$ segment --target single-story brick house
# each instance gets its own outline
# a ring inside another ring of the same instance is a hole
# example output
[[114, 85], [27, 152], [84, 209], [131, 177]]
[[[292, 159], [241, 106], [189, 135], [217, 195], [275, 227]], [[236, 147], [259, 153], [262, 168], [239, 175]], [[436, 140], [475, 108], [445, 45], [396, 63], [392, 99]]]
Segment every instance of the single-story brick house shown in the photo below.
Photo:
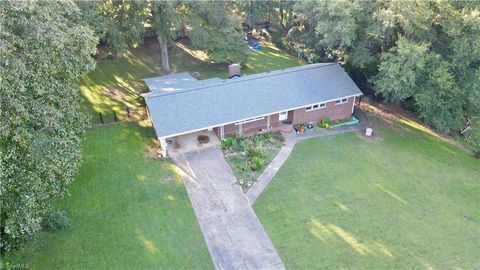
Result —
[[214, 79], [198, 80], [186, 72], [145, 79], [150, 92], [143, 94], [154, 129], [163, 149], [166, 149], [166, 139], [177, 136], [203, 130], [213, 130], [220, 139], [235, 133], [244, 134], [273, 128], [283, 124], [316, 123], [326, 116], [332, 120], [350, 118], [353, 112], [355, 99], [363, 94], [344, 70], [338, 63], [319, 63], [228, 79], [212, 78]]

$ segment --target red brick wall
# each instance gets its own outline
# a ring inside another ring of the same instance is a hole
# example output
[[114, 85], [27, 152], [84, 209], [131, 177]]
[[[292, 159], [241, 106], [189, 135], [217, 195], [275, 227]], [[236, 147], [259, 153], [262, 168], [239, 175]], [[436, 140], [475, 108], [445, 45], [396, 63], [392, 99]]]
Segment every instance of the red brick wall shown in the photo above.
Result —
[[214, 127], [213, 130], [219, 139], [220, 137], [221, 139], [220, 128], [220, 127]]
[[326, 107], [321, 109], [313, 110], [315, 111], [306, 112], [305, 108], [297, 109], [293, 111], [293, 124], [313, 122], [315, 123], [319, 122], [322, 118], [326, 117], [332, 120], [343, 119], [351, 117], [352, 113], [352, 109], [354, 97], [349, 97], [347, 103], [335, 105], [335, 101], [327, 102]]
[[237, 126], [232, 123], [232, 124], [225, 125], [224, 128], [224, 135], [227, 136], [232, 135], [238, 131]]
[[280, 125], [282, 123], [279, 120], [279, 114], [278, 113], [270, 115], [270, 127], [275, 127]]
[[[242, 124], [242, 133], [250, 133], [259, 131], [262, 129], [268, 128], [267, 127], [267, 117], [264, 117], [264, 119], [259, 120]], [[237, 129], [238, 131], [238, 126]]]
[[[354, 97], [349, 97], [347, 103], [339, 105], [335, 105], [335, 101], [328, 102], [325, 108], [314, 110], [315, 111], [306, 112], [304, 108], [289, 111], [287, 121], [291, 121], [293, 124], [313, 122], [315, 123], [319, 122], [322, 118], [327, 117], [331, 120], [343, 119], [351, 117]], [[267, 115], [264, 119], [248, 123], [242, 124], [242, 133], [252, 133], [267, 128]], [[229, 136], [239, 132], [239, 126], [232, 123], [224, 126], [224, 136]], [[270, 115], [270, 127], [275, 127], [280, 125], [279, 114], [275, 112], [275, 114]], [[220, 127], [215, 127], [214, 131], [220, 139]]]
[[[267, 128], [267, 121], [268, 119], [266, 115], [264, 119], [263, 119], [252, 122], [242, 124], [242, 133], [251, 133], [259, 131]], [[231, 124], [229, 124], [224, 126], [224, 135], [226, 136], [233, 135], [233, 134], [238, 132], [239, 130], [239, 125]], [[278, 118], [278, 114], [272, 114], [270, 117], [270, 121], [272, 127], [275, 124], [279, 124]], [[219, 137], [220, 134], [220, 130], [218, 127], [218, 134], [216, 130], [216, 132]], [[216, 127], [214, 130], [217, 129]]]

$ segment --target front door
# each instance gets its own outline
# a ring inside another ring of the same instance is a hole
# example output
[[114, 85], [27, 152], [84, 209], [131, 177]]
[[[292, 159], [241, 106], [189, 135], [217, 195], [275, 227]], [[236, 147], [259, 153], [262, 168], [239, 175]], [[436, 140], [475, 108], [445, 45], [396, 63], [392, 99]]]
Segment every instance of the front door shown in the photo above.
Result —
[[288, 111], [282, 111], [284, 112], [280, 112], [279, 115], [279, 121], [282, 121], [287, 120], [288, 116]]

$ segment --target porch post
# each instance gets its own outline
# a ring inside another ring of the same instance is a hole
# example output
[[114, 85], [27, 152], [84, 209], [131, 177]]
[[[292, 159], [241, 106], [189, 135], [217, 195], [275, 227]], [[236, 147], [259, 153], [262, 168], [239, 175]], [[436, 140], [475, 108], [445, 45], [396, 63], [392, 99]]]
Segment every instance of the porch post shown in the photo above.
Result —
[[242, 124], [241, 122], [238, 126], [239, 131], [237, 132], [240, 134], [242, 134]]
[[355, 103], [356, 99], [356, 97], [355, 95], [353, 100], [352, 107], [352, 113], [353, 115]]
[[163, 156], [161, 157], [166, 157], [167, 155], [167, 150], [166, 148], [167, 146], [165, 137], [161, 137], [157, 138], [159, 139], [161, 151], [160, 154]]
[[220, 126], [220, 139], [223, 140], [224, 138], [224, 126], [222, 126], [224, 125]]
[[270, 130], [270, 115], [268, 115], [267, 118], [267, 130]]

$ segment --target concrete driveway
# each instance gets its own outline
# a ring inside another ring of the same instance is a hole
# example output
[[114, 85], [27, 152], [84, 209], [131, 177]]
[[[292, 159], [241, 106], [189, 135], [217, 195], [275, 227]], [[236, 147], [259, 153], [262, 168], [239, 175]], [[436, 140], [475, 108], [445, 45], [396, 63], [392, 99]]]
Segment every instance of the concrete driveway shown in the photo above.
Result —
[[200, 226], [216, 269], [284, 269], [284, 266], [271, 241], [242, 191], [240, 186], [236, 184], [236, 179], [218, 147], [213, 147], [191, 152], [171, 156], [177, 164], [185, 172], [182, 176]]

